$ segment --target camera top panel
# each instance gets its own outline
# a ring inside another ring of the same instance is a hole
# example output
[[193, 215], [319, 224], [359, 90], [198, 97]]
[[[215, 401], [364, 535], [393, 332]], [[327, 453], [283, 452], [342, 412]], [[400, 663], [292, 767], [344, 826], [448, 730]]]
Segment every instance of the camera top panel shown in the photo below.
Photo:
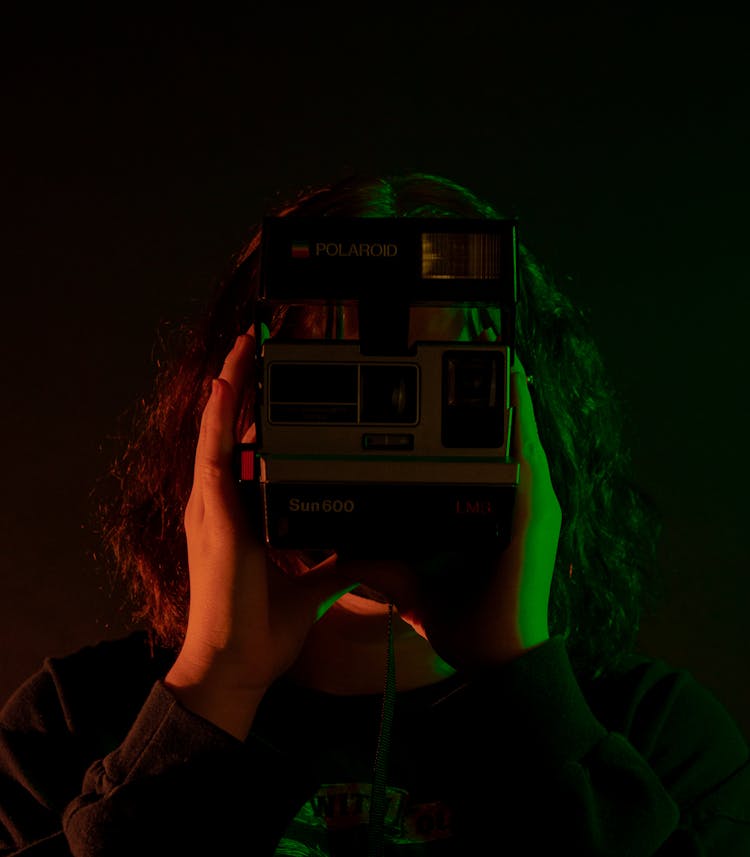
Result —
[[511, 307], [517, 302], [517, 220], [503, 220], [438, 218], [377, 218], [301, 217], [267, 217], [263, 220], [260, 301], [310, 303], [333, 301], [350, 302], [395, 300], [412, 305], [467, 305]]

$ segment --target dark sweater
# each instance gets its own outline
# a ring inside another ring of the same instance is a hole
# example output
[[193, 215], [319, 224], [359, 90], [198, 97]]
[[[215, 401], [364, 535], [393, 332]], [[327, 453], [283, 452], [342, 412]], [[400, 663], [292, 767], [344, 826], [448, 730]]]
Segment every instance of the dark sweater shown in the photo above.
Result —
[[[531, 855], [750, 855], [750, 769], [747, 744], [723, 706], [686, 672], [634, 654], [626, 669], [582, 687], [576, 679], [561, 638], [555, 638], [515, 661], [469, 683], [457, 675], [435, 685], [397, 694], [388, 777], [385, 853], [409, 857]], [[331, 855], [365, 855], [372, 769], [381, 713], [381, 696], [332, 696], [279, 681], [266, 695], [249, 738], [243, 743], [181, 706], [161, 682], [174, 657], [166, 652], [150, 653], [143, 634], [135, 634], [120, 641], [101, 643], [64, 658], [47, 659], [42, 669], [19, 688], [0, 714], [0, 854], [53, 855]]]

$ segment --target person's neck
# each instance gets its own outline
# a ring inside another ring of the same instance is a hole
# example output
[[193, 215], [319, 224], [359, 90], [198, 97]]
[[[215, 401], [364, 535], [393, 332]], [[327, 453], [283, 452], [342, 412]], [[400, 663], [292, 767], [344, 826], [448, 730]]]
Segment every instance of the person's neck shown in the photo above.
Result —
[[[375, 694], [384, 691], [388, 635], [388, 607], [350, 595], [343, 598], [344, 604], [336, 603], [313, 627], [298, 659], [286, 675], [296, 684], [337, 695]], [[426, 640], [401, 619], [394, 607], [393, 614], [393, 638], [395, 661], [396, 689], [402, 691], [434, 684], [447, 678], [456, 671], [442, 661]]]

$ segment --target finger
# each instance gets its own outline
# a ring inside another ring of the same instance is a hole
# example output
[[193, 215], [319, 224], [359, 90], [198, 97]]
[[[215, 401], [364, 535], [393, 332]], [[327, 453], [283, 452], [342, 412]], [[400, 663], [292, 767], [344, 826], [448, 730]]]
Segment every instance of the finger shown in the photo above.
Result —
[[[238, 336], [233, 347], [226, 358], [219, 377], [228, 382], [237, 395], [247, 384], [251, 377], [254, 365], [255, 339], [251, 332]], [[249, 331], [254, 331], [252, 326]]]
[[218, 510], [222, 515], [228, 504], [234, 507], [237, 501], [231, 466], [231, 462], [234, 446], [234, 425], [235, 397], [233, 389], [227, 381], [220, 378], [212, 381], [212, 390], [201, 421], [201, 435], [196, 453], [195, 478], [200, 490], [205, 513]]
[[514, 409], [515, 424], [511, 442], [511, 454], [519, 460], [530, 461], [534, 458], [538, 458], [543, 452], [539, 439], [536, 419], [527, 380], [527, 375], [516, 353], [511, 374], [511, 382], [510, 395], [511, 404]]
[[557, 519], [560, 513], [560, 509], [552, 483], [548, 459], [539, 437], [533, 403], [527, 381], [527, 376], [519, 359], [516, 359], [511, 375], [511, 402], [513, 403], [515, 416], [511, 446], [512, 455], [518, 460], [521, 466], [519, 493], [526, 502], [520, 505], [528, 514], [541, 522], [543, 518]]
[[202, 479], [203, 463], [205, 459], [205, 439], [209, 430], [207, 413], [211, 405], [212, 393], [211, 393], [201, 415], [198, 439], [194, 459], [193, 482], [186, 512], [190, 510], [192, 516], [199, 522], [203, 519], [204, 507], [202, 488]]

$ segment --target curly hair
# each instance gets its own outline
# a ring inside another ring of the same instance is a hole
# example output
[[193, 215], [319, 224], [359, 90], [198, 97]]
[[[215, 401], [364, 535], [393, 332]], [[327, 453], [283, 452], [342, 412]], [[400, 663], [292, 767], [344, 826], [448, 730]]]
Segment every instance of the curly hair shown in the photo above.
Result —
[[[615, 669], [634, 648], [643, 612], [655, 606], [662, 595], [657, 567], [657, 549], [662, 527], [661, 515], [651, 497], [636, 484], [631, 474], [631, 454], [623, 439], [623, 406], [608, 379], [601, 356], [583, 312], [558, 290], [551, 276], [520, 241], [519, 246], [519, 300], [516, 323], [517, 349], [526, 371], [534, 376], [533, 400], [540, 438], [548, 457], [553, 486], [562, 510], [562, 525], [549, 605], [549, 633], [563, 636], [573, 666], [581, 679], [592, 679]], [[98, 527], [116, 577], [124, 581], [133, 607], [132, 621], [146, 623], [153, 645], [179, 648], [186, 628], [189, 587], [187, 553], [183, 518], [192, 483], [194, 455], [201, 415], [209, 395], [211, 378], [217, 376], [237, 335], [249, 327], [258, 288], [261, 227], [257, 225], [221, 280], [205, 312], [198, 318], [181, 322], [170, 341], [162, 341], [164, 359], [158, 363], [153, 394], [135, 407], [133, 430], [108, 475], [115, 480], [116, 491], [98, 506]], [[269, 208], [266, 214], [278, 216], [313, 215], [372, 217], [501, 217], [492, 206], [448, 178], [417, 172], [384, 177], [353, 176], [328, 186], [304, 189], [295, 198]]]

